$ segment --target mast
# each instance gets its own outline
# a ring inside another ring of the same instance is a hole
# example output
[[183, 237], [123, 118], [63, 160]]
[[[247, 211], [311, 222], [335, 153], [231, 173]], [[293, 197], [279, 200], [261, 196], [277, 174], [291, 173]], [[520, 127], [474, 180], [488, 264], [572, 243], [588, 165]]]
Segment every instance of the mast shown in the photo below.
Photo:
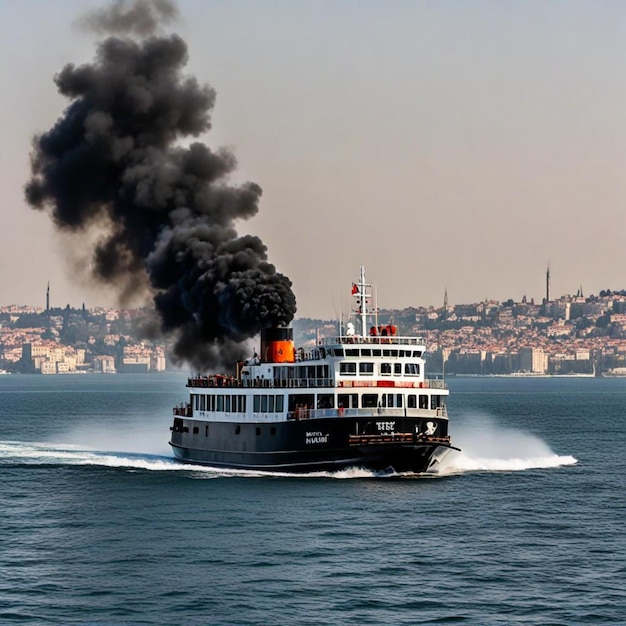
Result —
[[353, 283], [352, 296], [356, 299], [357, 309], [353, 312], [360, 318], [361, 330], [362, 336], [367, 336], [367, 318], [372, 315], [367, 306], [369, 301], [368, 299], [372, 297], [372, 284], [365, 281], [365, 270], [364, 266], [360, 266], [360, 276], [358, 284]]

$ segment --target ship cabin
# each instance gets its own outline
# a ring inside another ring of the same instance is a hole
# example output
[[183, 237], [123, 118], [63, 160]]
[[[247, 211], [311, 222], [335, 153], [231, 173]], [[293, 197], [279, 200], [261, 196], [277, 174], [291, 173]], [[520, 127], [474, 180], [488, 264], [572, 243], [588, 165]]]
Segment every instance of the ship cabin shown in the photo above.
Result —
[[257, 422], [277, 422], [292, 420], [375, 416], [379, 419], [405, 416], [447, 418], [446, 406], [447, 388], [442, 378], [427, 378], [425, 374], [425, 345], [421, 337], [400, 337], [394, 325], [372, 326], [367, 334], [357, 335], [348, 327], [348, 334], [322, 339], [311, 349], [294, 349], [292, 328], [272, 328], [263, 332], [261, 338], [261, 354], [255, 354], [249, 361], [238, 363], [236, 376], [195, 376], [188, 379], [189, 402], [174, 409], [174, 415], [208, 421]]

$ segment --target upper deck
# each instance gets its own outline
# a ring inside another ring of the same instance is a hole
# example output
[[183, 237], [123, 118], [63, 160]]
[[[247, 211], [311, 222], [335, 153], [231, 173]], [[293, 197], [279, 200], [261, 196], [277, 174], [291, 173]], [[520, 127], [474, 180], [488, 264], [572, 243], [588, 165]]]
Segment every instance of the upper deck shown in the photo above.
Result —
[[425, 342], [422, 337], [412, 336], [377, 336], [368, 335], [364, 336], [360, 335], [341, 335], [338, 336], [320, 339], [319, 345], [323, 347], [332, 347], [338, 345], [351, 345], [355, 344], [364, 345], [395, 345], [418, 346], [425, 350]]

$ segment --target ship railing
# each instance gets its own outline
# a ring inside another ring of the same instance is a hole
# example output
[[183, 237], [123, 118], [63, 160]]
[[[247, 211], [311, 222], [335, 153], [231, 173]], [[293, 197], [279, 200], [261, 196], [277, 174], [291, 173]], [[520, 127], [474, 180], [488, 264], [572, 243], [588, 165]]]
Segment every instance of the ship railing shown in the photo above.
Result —
[[288, 413], [287, 420], [299, 420], [329, 418], [358, 417], [375, 418], [379, 419], [409, 417], [422, 417], [427, 420], [430, 417], [447, 417], [446, 406], [441, 406], [436, 409], [421, 409], [418, 415], [416, 413], [417, 409], [407, 409], [400, 407], [346, 408], [311, 409], [302, 407]]
[[415, 336], [378, 336], [343, 335], [320, 339], [319, 345], [324, 346], [330, 346], [339, 344], [374, 345], [408, 345], [423, 346], [425, 342], [423, 337]]
[[425, 389], [448, 389], [445, 381], [441, 379], [430, 379], [428, 378], [423, 381], [412, 381], [405, 379], [392, 379], [388, 378], [383, 380], [366, 380], [362, 378], [347, 380], [339, 380], [335, 385], [340, 388], [355, 388], [370, 387], [380, 389], [406, 389], [410, 390]]
[[193, 417], [193, 411], [191, 405], [188, 403], [181, 403], [181, 404], [173, 407], [173, 415], [183, 417]]
[[429, 388], [438, 389], [448, 389], [446, 382], [441, 378], [427, 378], [424, 382], [424, 386]]
[[235, 378], [207, 376], [197, 376], [199, 377], [188, 378], [187, 387], [196, 388], [296, 388], [335, 387], [335, 380], [332, 378], [256, 378], [244, 377], [240, 380]]
[[333, 378], [284, 378], [262, 379], [244, 379], [243, 384], [244, 387], [257, 387], [280, 388], [300, 388], [331, 387], [335, 386], [335, 382]]
[[189, 377], [187, 383], [187, 387], [201, 388], [216, 387], [242, 387], [241, 381], [234, 377], [215, 375], [208, 376], [196, 375], [198, 376]]

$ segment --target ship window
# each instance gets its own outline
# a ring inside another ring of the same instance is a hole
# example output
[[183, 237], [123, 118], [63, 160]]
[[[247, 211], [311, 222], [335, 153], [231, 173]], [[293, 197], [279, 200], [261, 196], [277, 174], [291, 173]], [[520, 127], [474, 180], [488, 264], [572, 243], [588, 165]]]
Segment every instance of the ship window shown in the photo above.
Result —
[[373, 408], [377, 407], [378, 401], [378, 394], [364, 394], [362, 397], [362, 408]]
[[207, 424], [205, 427], [205, 437], [208, 437], [209, 433], [209, 427]]
[[241, 430], [240, 424], [239, 426], [238, 424], [235, 428], [235, 434], [238, 435], [240, 434]]
[[193, 396], [194, 398], [195, 410], [199, 410], [199, 395], [195, 395]]
[[351, 408], [358, 408], [358, 394], [338, 394], [338, 403], [339, 407], [346, 409]]
[[426, 395], [420, 395], [419, 398], [419, 408], [422, 409], [428, 409], [428, 396]]
[[271, 435], [276, 435], [276, 429], [275, 427], [271, 427], [270, 432]]
[[224, 397], [225, 404], [224, 409], [226, 412], [230, 412], [231, 410], [231, 397], [228, 395]]
[[390, 407], [390, 408], [394, 407], [394, 394], [383, 394], [382, 397], [382, 406], [385, 407]]
[[363, 362], [359, 364], [359, 373], [362, 375], [373, 375], [374, 369], [374, 364], [371, 362]]
[[330, 409], [334, 408], [334, 394], [319, 394], [317, 400], [317, 409]]
[[346, 356], [350, 356], [357, 357], [359, 356], [359, 350], [357, 349], [347, 349], [345, 350]]
[[405, 375], [407, 375], [414, 376], [419, 375], [420, 371], [419, 370], [419, 365], [415, 363], [406, 363], [405, 366]]
[[440, 402], [441, 396], [439, 395], [434, 395], [434, 393], [431, 397], [431, 409], [435, 409], [439, 407], [441, 403]]
[[321, 366], [317, 366], [317, 378], [328, 378], [329, 376], [329, 366], [327, 365], [319, 365]]
[[381, 363], [380, 368], [381, 375], [391, 375], [391, 364], [389, 363]]
[[256, 435], [259, 436], [261, 435], [261, 429], [262, 428], [258, 427], [256, 429]]
[[400, 407], [399, 408], [403, 407], [403, 395], [401, 394], [396, 394], [396, 407]]
[[201, 411], [205, 411], [206, 409], [206, 396], [202, 395], [200, 398], [200, 409]]
[[416, 396], [413, 394], [412, 394], [408, 396], [407, 401], [408, 401], [407, 404], [408, 408], [416, 408]]
[[279, 394], [276, 398], [276, 412], [283, 412], [284, 410], [284, 396], [280, 395]]
[[246, 411], [246, 397], [245, 395], [241, 395], [239, 396], [238, 397], [238, 412], [245, 413]]
[[253, 410], [255, 413], [260, 411], [261, 396], [259, 395], [254, 395], [253, 402]]
[[199, 432], [199, 427], [195, 426], [194, 428], [193, 426], [193, 434], [198, 434]]
[[268, 396], [264, 395], [262, 396], [261, 397], [261, 406], [260, 410], [264, 413], [268, 411]]
[[352, 362], [341, 362], [340, 365], [340, 374], [343, 375], [351, 375], [349, 374], [355, 375], [356, 373], [356, 363]]
[[343, 348], [335, 348], [334, 351], [334, 356], [338, 357], [342, 357], [344, 356], [344, 352]]
[[362, 349], [361, 352], [361, 356], [365, 357], [366, 355], [367, 357], [371, 356], [371, 349], [367, 348], [369, 349]]
[[277, 379], [287, 379], [289, 376], [289, 372], [294, 370], [291, 369], [286, 366], [276, 366], [272, 369], [274, 369], [274, 378]]
[[215, 395], [211, 395], [210, 397], [209, 395], [210, 401], [210, 409], [208, 410], [215, 411], [215, 400], [216, 396]]
[[384, 349], [383, 352], [383, 356], [388, 357], [389, 357], [393, 356], [392, 351], [388, 349]]
[[422, 354], [421, 351], [413, 351], [413, 352], [412, 356], [415, 357], [420, 358]]
[[275, 410], [275, 396], [271, 394], [268, 398], [268, 412], [273, 413]]
[[402, 364], [400, 363], [395, 363], [394, 366], [394, 374], [397, 375], [401, 375], [402, 371]]
[[372, 352], [372, 356], [376, 357], [380, 357], [382, 353], [380, 349], [373, 349]]
[[216, 398], [216, 411], [223, 411], [224, 409], [224, 396], [222, 395], [217, 395]]

